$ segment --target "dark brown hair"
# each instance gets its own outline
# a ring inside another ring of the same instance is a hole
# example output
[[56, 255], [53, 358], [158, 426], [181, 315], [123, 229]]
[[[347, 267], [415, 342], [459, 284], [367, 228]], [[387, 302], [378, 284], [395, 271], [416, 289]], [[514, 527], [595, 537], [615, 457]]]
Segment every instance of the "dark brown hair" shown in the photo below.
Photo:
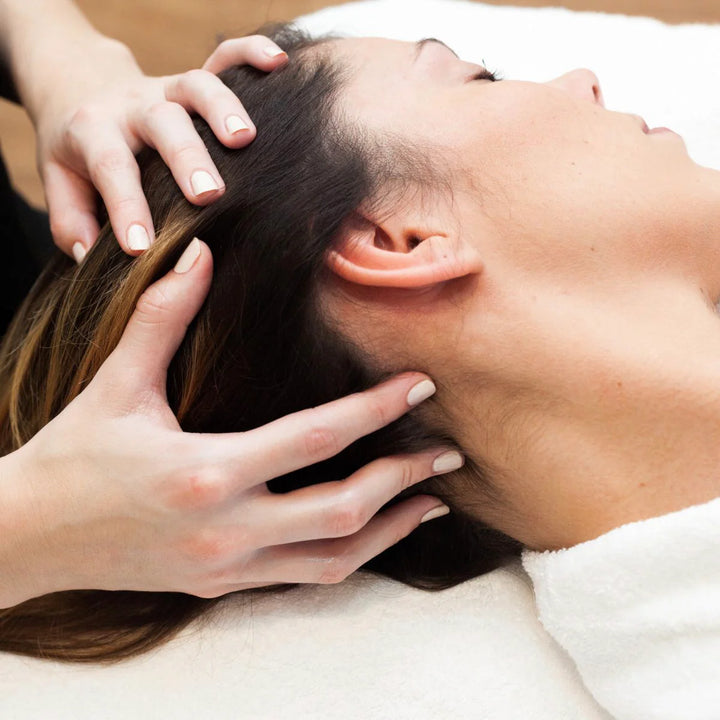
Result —
[[[194, 122], [228, 187], [223, 197], [204, 208], [187, 203], [157, 153], [146, 149], [138, 158], [158, 234], [153, 247], [136, 260], [120, 251], [108, 224], [80, 269], [61, 253], [49, 264], [12, 324], [0, 351], [0, 450], [4, 455], [21, 446], [80, 393], [115, 346], [140, 294], [149, 284], [170, 270], [193, 236], [201, 237], [213, 251], [215, 273], [210, 293], [168, 371], [168, 399], [184, 430], [200, 432], [244, 431], [306, 407], [314, 406], [365, 388], [378, 381], [339, 334], [324, 323], [317, 302], [326, 253], [342, 225], [362, 203], [371, 202], [386, 185], [417, 177], [423, 154], [371, 137], [339, 120], [334, 104], [346, 72], [322, 52], [306, 52], [318, 43], [285, 25], [270, 33], [291, 57], [285, 68], [266, 74], [245, 66], [223, 72], [222, 79], [240, 97], [259, 128], [256, 140], [240, 152], [223, 147], [199, 117]], [[76, 662], [112, 662], [143, 652], [165, 641], [219, 601], [178, 593], [83, 590], [53, 593], [0, 612], [0, 650]], [[434, 478], [400, 495], [432, 492], [450, 505], [452, 514], [424, 525], [364, 567], [423, 589], [443, 589], [496, 568], [520, 553], [521, 544], [469, 516], [460, 498], [469, 488], [477, 494], [490, 488], [480, 469], [472, 467], [463, 475]], [[413, 413], [359, 441], [335, 458], [270, 482], [269, 488], [277, 493], [347, 476], [376, 457], [426, 448], [453, 441]]]

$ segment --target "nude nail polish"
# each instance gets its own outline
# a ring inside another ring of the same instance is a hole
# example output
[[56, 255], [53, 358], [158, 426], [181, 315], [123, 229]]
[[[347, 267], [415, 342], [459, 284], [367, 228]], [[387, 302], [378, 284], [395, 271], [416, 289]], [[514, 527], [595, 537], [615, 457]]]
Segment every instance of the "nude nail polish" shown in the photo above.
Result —
[[432, 467], [433, 472], [438, 473], [446, 473], [460, 468], [464, 463], [463, 455], [456, 451], [448, 451], [438, 456], [434, 461]]
[[432, 381], [428, 380], [423, 380], [412, 388], [407, 395], [407, 402], [409, 406], [415, 406], [431, 396], [436, 392], [436, 387]]
[[231, 115], [226, 118], [225, 123], [227, 131], [231, 134], [233, 134], [250, 129], [247, 123], [239, 116], [235, 115]]
[[127, 231], [127, 244], [130, 249], [135, 251], [140, 250], [147, 250], [150, 246], [149, 236], [145, 228], [139, 224], [132, 224]]
[[430, 520], [449, 514], [450, 510], [447, 506], [443, 504], [431, 510], [425, 514], [422, 518], [420, 522], [423, 523]]
[[201, 252], [201, 247], [198, 239], [194, 238], [185, 250], [178, 260], [173, 270], [180, 275], [188, 272], [193, 267]]
[[84, 247], [80, 242], [75, 242], [72, 247], [72, 253], [75, 260], [77, 264], [81, 264], [86, 255], [86, 251]]
[[199, 170], [193, 173], [191, 177], [191, 184], [194, 194], [198, 196], [208, 192], [215, 191], [220, 188], [212, 176], [207, 171]]

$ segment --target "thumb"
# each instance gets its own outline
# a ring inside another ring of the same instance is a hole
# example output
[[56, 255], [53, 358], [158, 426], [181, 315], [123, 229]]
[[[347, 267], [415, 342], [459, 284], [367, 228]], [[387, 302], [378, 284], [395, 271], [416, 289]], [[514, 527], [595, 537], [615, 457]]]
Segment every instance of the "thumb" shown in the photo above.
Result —
[[184, 251], [173, 270], [145, 290], [118, 344], [106, 362], [130, 387], [152, 389], [165, 395], [166, 373], [169, 365], [184, 337], [188, 326], [198, 312], [208, 293], [212, 276], [212, 255], [206, 244], [194, 238]]

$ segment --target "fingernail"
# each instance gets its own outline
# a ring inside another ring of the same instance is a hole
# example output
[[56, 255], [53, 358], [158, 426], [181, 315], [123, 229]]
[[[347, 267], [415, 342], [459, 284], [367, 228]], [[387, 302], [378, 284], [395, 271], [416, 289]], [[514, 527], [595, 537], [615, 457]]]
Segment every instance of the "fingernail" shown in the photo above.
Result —
[[458, 469], [464, 465], [464, 457], [458, 451], [448, 451], [438, 456], [434, 461], [432, 466], [432, 470], [437, 473], [446, 473]]
[[185, 250], [177, 262], [174, 268], [174, 271], [179, 274], [187, 273], [193, 266], [200, 255], [201, 251], [201, 247], [198, 238], [194, 238]]
[[274, 58], [282, 54], [286, 53], [276, 45], [268, 45], [263, 50], [264, 54], [269, 57]]
[[72, 247], [72, 253], [75, 260], [78, 265], [81, 264], [86, 255], [86, 251], [84, 247], [80, 242], [75, 242]]
[[236, 115], [231, 115], [226, 118], [225, 123], [227, 130], [230, 134], [234, 134], [238, 132], [250, 129], [247, 123], [240, 117]]
[[422, 518], [420, 522], [421, 523], [449, 514], [450, 510], [448, 506], [443, 504], [426, 513]]
[[149, 236], [145, 228], [141, 225], [137, 224], [132, 224], [128, 230], [127, 235], [127, 241], [128, 247], [132, 250], [147, 250], [150, 246], [150, 241]]
[[218, 190], [219, 186], [211, 175], [207, 171], [199, 170], [193, 173], [191, 177], [191, 185], [195, 195], [200, 195], [209, 192]]
[[431, 396], [436, 392], [436, 387], [432, 381], [428, 380], [423, 380], [412, 388], [407, 395], [407, 401], [408, 405], [413, 406], [417, 405]]

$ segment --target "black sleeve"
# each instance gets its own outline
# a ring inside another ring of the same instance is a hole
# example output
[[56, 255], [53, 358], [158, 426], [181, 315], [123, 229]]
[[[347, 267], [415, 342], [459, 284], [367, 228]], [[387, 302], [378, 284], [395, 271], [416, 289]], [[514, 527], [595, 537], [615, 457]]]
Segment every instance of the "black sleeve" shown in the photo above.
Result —
[[13, 190], [0, 153], [0, 247], [2, 251], [2, 262], [0, 262], [0, 340], [11, 319], [47, 260], [55, 252], [46, 213], [37, 210], [26, 203], [22, 197]]
[[9, 66], [5, 59], [0, 55], [0, 97], [4, 98], [11, 101], [19, 104], [19, 99], [11, 73]]

